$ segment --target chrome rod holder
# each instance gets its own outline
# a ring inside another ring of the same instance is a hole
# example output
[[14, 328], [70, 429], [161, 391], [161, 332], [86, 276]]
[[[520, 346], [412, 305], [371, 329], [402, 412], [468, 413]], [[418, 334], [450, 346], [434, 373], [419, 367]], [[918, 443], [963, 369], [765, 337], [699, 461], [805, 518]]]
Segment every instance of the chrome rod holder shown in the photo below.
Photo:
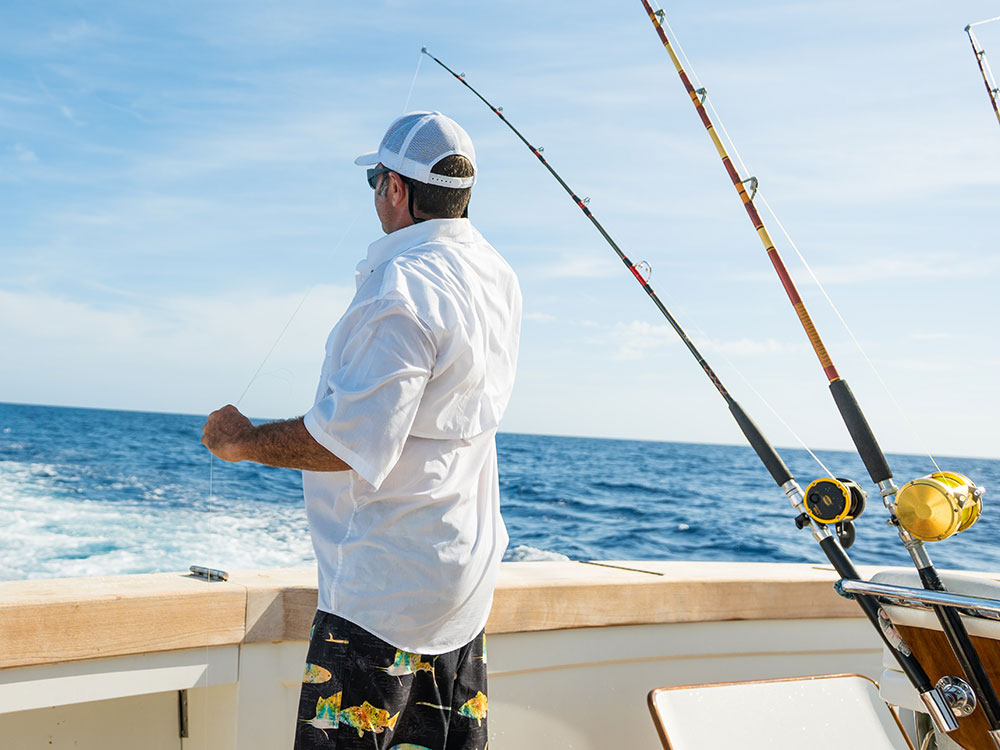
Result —
[[958, 727], [958, 723], [945, 699], [939, 690], [933, 689], [920, 694], [920, 698], [924, 704], [931, 719], [938, 731], [948, 733], [955, 731]]

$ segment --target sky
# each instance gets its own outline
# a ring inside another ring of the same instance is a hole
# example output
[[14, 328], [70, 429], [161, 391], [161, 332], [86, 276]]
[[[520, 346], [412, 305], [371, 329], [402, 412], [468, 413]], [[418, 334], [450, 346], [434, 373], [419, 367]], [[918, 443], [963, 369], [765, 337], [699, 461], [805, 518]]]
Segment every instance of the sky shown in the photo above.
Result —
[[[254, 418], [301, 415], [311, 405], [327, 333], [351, 299], [354, 266], [381, 233], [356, 155], [375, 149], [387, 124], [406, 109], [439, 109], [462, 123], [476, 143], [479, 171], [470, 217], [519, 274], [525, 305], [518, 382], [502, 428], [509, 432], [738, 444], [744, 440], [714, 387], [602, 238], [530, 153], [481, 102], [419, 51], [425, 45], [495, 103], [576, 190], [630, 258], [652, 265], [651, 284], [735, 397], [776, 445], [847, 450], [851, 443], [827, 390], [827, 381], [734, 190], [640, 2], [303, 2], [131, 3], [113, 1], [12, 3], [0, 5], [0, 401], [201, 414], [234, 401]], [[886, 451], [1000, 458], [1000, 342], [998, 336], [1000, 133], [963, 27], [1000, 14], [998, 2], [690, 1], [669, 4], [667, 18], [724, 128], [778, 220], [757, 204], [841, 374], [848, 381]], [[976, 27], [977, 37], [1000, 69], [999, 22]], [[779, 219], [840, 312], [835, 312], [782, 233]]]

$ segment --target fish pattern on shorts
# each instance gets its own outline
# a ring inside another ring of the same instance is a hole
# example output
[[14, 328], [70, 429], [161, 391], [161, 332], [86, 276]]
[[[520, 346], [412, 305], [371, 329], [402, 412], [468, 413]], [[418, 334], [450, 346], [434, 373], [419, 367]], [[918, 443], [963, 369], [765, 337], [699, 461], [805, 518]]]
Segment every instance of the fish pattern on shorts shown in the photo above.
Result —
[[318, 611], [310, 635], [310, 644], [302, 682], [294, 750], [371, 750], [487, 750], [487, 714], [485, 637], [482, 633], [468, 645], [446, 654], [422, 655], [396, 648], [341, 617]]

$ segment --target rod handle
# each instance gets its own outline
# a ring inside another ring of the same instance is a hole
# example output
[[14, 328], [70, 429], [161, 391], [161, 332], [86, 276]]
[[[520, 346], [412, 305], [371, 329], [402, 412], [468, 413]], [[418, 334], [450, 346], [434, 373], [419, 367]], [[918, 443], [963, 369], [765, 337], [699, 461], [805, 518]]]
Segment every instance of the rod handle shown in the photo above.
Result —
[[794, 478], [781, 458], [759, 429], [742, 408], [735, 400], [729, 399], [729, 408], [744, 435], [779, 487], [784, 485]]
[[862, 460], [873, 482], [877, 484], [892, 478], [892, 474], [885, 457], [869, 425], [846, 381], [841, 378], [830, 382], [830, 389], [836, 404]]

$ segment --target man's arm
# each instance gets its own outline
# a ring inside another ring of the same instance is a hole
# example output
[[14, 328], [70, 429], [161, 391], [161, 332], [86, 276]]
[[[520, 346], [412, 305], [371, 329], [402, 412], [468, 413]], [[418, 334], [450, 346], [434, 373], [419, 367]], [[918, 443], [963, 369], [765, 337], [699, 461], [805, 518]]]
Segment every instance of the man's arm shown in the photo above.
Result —
[[302, 417], [255, 426], [234, 406], [228, 405], [210, 414], [203, 428], [202, 443], [215, 455], [224, 461], [235, 462], [247, 460], [272, 466], [313, 471], [343, 471], [352, 468], [318, 443], [305, 428]]

